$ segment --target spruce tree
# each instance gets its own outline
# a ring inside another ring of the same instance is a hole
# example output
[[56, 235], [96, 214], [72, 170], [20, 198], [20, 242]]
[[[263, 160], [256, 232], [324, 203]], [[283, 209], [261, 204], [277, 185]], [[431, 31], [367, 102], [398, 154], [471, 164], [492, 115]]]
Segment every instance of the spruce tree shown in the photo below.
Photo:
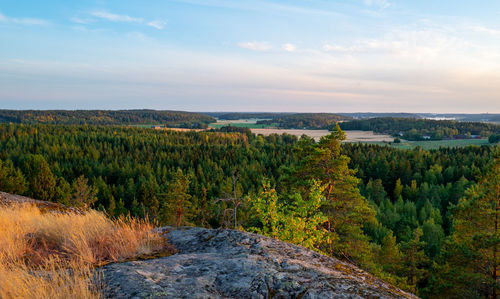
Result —
[[453, 216], [453, 234], [446, 247], [446, 255], [449, 266], [447, 270], [448, 274], [453, 273], [459, 273], [455, 276], [447, 275], [448, 280], [453, 280], [454, 288], [459, 296], [497, 298], [499, 293], [500, 287], [498, 276], [500, 261], [500, 149], [497, 149], [495, 157], [488, 171], [478, 183], [467, 189], [466, 194], [452, 210]]

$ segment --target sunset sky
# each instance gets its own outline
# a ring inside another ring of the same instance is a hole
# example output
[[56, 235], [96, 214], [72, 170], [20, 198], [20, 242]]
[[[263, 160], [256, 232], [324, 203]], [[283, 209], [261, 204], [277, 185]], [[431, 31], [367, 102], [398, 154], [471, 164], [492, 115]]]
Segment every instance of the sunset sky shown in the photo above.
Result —
[[325, 0], [277, 1], [247, 0], [101, 1], [14, 1], [0, 0], [0, 109], [118, 109], [143, 108], [200, 111], [380, 112], [500, 113], [500, 1], [420, 0], [416, 1], [366, 0], [340, 1]]

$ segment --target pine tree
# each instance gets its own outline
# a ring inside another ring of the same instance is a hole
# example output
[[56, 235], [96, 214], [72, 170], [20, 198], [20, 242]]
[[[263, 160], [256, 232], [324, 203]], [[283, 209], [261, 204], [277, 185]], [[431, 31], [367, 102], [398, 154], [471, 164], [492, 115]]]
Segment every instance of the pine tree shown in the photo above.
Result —
[[169, 183], [167, 189], [167, 194], [165, 195], [164, 218], [168, 221], [169, 218], [174, 217], [176, 227], [180, 227], [181, 223], [186, 222], [186, 218], [191, 214], [191, 202], [188, 200], [192, 197], [187, 193], [189, 188], [190, 180], [189, 176], [184, 174], [180, 167], [174, 174], [172, 179]]
[[86, 209], [91, 207], [97, 200], [96, 196], [97, 192], [94, 188], [88, 185], [88, 179], [83, 176], [80, 176], [73, 182], [72, 187], [73, 193], [70, 199], [70, 204], [73, 206], [80, 207]]
[[300, 142], [296, 150], [300, 163], [293, 169], [292, 174], [296, 181], [295, 187], [306, 200], [309, 192], [305, 187], [312, 180], [318, 181], [324, 188], [323, 195], [325, 199], [322, 209], [328, 218], [327, 229], [330, 233], [330, 241], [324, 251], [347, 260], [367, 264], [373, 259], [370, 243], [363, 231], [363, 226], [369, 222], [375, 222], [375, 212], [368, 202], [360, 193], [358, 187], [360, 180], [355, 177], [355, 171], [347, 167], [350, 160], [346, 155], [341, 153], [341, 143], [345, 138], [345, 134], [337, 125], [330, 135], [322, 137], [319, 143], [315, 144], [308, 138]]
[[401, 274], [407, 278], [408, 285], [410, 286], [410, 290], [415, 294], [417, 289], [417, 284], [427, 273], [426, 269], [428, 266], [429, 261], [425, 254], [424, 250], [425, 244], [421, 239], [423, 233], [421, 229], [417, 228], [414, 233], [414, 238], [408, 241], [401, 244], [401, 249], [403, 253], [403, 269]]

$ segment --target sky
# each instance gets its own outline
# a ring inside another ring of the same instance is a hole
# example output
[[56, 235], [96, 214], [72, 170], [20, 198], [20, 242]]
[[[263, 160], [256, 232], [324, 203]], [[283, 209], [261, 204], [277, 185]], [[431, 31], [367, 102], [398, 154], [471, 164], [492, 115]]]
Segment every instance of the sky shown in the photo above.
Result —
[[290, 0], [286, 1], [256, 0], [111, 0], [38, 1], [34, 0], [0, 0], [0, 109], [134, 109], [138, 108], [199, 111], [370, 112], [487, 113], [500, 113], [500, 1], [425, 0], [413, 1], [379, 0]]

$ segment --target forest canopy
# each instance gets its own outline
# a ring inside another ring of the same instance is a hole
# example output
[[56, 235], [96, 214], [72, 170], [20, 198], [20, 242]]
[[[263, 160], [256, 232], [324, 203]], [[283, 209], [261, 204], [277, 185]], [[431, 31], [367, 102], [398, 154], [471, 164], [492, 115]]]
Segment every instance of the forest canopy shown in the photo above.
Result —
[[[2, 124], [0, 128], [0, 190], [8, 192], [85, 208], [91, 207], [106, 211], [112, 217], [129, 214], [141, 217], [150, 217], [161, 224], [235, 228], [255, 231], [308, 247], [353, 263], [405, 289], [429, 298], [438, 293], [460, 295], [472, 294], [481, 296], [495, 288], [489, 273], [476, 271], [474, 264], [462, 262], [461, 248], [477, 255], [477, 264], [492, 265], [491, 255], [479, 254], [499, 239], [494, 235], [484, 245], [470, 246], [475, 237], [461, 223], [473, 215], [486, 233], [490, 221], [481, 222], [481, 206], [494, 204], [498, 172], [491, 172], [500, 161], [493, 146], [454, 148], [400, 150], [386, 146], [349, 143], [341, 144], [344, 134], [337, 129], [317, 142], [306, 136], [299, 138], [289, 135], [256, 136], [250, 132], [225, 129], [201, 132], [181, 132], [119, 126], [37, 125]], [[467, 277], [474, 277], [476, 284], [470, 290]], [[459, 277], [453, 275], [457, 270], [465, 274]], [[483, 289], [485, 280], [490, 287]], [[496, 209], [489, 209], [491, 216]]]

